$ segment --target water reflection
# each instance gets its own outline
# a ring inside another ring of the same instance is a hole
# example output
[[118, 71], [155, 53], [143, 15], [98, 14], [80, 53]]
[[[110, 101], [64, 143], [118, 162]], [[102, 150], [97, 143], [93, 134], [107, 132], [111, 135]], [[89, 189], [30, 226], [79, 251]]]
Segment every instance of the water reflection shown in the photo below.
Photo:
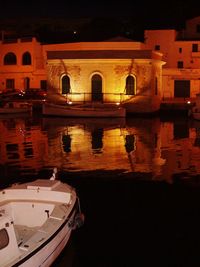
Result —
[[50, 118], [39, 118], [35, 121], [31, 118], [18, 118], [14, 119], [4, 118], [0, 118], [0, 157], [1, 167], [0, 171], [6, 176], [16, 173], [22, 175], [30, 173], [36, 173], [44, 168], [51, 168], [55, 166], [64, 171], [101, 170], [119, 170], [125, 172], [134, 172], [151, 173], [153, 179], [161, 180], [162, 179], [172, 182], [172, 175], [178, 173], [184, 173], [185, 178], [200, 173], [200, 122], [189, 120], [186, 118], [180, 118], [175, 121], [169, 120], [163, 120], [157, 118], [138, 118], [116, 119], [88, 119]]

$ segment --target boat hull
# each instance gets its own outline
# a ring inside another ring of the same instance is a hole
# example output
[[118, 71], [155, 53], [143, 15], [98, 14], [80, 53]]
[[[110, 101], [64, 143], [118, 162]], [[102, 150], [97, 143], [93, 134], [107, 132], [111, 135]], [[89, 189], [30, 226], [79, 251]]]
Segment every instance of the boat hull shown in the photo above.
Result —
[[59, 116], [70, 117], [119, 117], [125, 117], [126, 115], [126, 111], [124, 108], [120, 107], [104, 107], [106, 106], [98, 107], [88, 107], [84, 106], [80, 107], [68, 107], [68, 106], [46, 103], [44, 104], [43, 105], [43, 115]]
[[[61, 230], [57, 233], [53, 239], [46, 244], [42, 244], [42, 248], [39, 248], [38, 251], [33, 254], [22, 263], [17, 263], [17, 265], [12, 265], [12, 267], [18, 267], [16, 266], [25, 267], [39, 267], [37, 266], [44, 267], [48, 267], [52, 265], [52, 264], [63, 250], [66, 246], [68, 242], [71, 235], [72, 230], [68, 225], [66, 220]], [[74, 213], [71, 219], [76, 215]]]
[[[9, 188], [0, 191], [0, 239], [3, 240], [0, 249], [0, 261], [2, 267], [50, 267], [68, 243], [72, 231], [81, 225], [84, 218], [80, 212], [80, 203], [75, 190], [70, 186], [55, 179], [56, 171], [54, 171], [53, 175], [49, 180], [41, 179], [28, 183], [20, 184], [16, 184]], [[4, 225], [7, 225], [6, 230]]]

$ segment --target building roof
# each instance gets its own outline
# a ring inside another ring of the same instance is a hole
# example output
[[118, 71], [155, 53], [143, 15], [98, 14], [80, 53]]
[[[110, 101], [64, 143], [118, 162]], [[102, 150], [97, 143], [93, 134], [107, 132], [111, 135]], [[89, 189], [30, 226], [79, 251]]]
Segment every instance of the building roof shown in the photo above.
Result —
[[47, 51], [47, 59], [150, 59], [153, 57], [152, 54], [152, 50], [92, 50], [90, 51]]

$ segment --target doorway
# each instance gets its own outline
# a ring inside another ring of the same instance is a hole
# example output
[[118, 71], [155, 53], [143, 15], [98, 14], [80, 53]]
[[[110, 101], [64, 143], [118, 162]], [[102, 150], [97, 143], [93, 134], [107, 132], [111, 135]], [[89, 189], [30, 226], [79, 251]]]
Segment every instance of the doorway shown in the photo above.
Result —
[[102, 86], [102, 79], [100, 75], [96, 74], [94, 76], [93, 74], [92, 81], [92, 101], [101, 101], [101, 102], [103, 101]]

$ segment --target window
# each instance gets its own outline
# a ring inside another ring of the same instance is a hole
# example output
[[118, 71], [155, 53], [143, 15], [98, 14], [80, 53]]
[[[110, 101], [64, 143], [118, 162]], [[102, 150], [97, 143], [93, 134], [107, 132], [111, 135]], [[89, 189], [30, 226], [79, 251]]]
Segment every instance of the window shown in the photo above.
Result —
[[8, 247], [9, 241], [9, 237], [6, 229], [4, 228], [0, 230], [0, 250], [4, 249], [7, 245]]
[[182, 53], [182, 48], [179, 48], [179, 53]]
[[22, 65], [31, 65], [31, 56], [29, 52], [25, 52], [22, 57]]
[[25, 77], [24, 80], [24, 89], [27, 90], [30, 88], [30, 78], [29, 77]]
[[17, 63], [17, 59], [15, 54], [11, 52], [9, 53], [7, 53], [4, 58], [4, 65], [16, 65]]
[[160, 45], [155, 45], [155, 50], [160, 50]]
[[177, 64], [177, 68], [183, 68], [183, 61], [178, 61]]
[[192, 52], [198, 52], [198, 44], [192, 44]]
[[8, 89], [13, 90], [15, 87], [15, 83], [14, 79], [6, 79], [6, 89]]
[[47, 81], [45, 80], [41, 80], [40, 83], [40, 89], [44, 90], [45, 92], [47, 89]]
[[174, 80], [174, 97], [189, 98], [190, 96], [190, 80]]
[[135, 80], [133, 76], [129, 75], [126, 79], [126, 88], [125, 86], [126, 90], [126, 94], [129, 95], [135, 95]]
[[62, 77], [62, 94], [66, 94], [70, 93], [70, 78], [66, 75]]

